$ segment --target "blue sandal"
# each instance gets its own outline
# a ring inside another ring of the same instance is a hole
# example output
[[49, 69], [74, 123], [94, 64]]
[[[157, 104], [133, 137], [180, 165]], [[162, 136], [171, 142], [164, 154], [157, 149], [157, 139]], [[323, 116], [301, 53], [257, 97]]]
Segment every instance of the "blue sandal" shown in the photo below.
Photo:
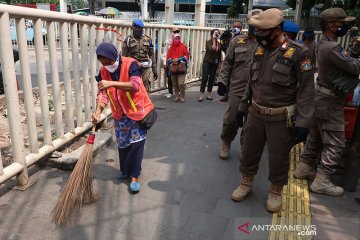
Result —
[[139, 182], [134, 182], [136, 181], [132, 182], [131, 182], [129, 187], [131, 192], [134, 193], [136, 193], [140, 191], [140, 187], [141, 187]]

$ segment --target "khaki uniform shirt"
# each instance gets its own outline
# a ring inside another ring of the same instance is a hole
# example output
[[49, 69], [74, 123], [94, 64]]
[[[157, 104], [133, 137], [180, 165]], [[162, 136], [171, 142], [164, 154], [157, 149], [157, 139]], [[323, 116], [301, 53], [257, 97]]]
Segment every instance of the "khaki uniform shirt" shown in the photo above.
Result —
[[[339, 76], [343, 72], [347, 72], [352, 74], [359, 75], [360, 73], [360, 59], [356, 59], [351, 57], [349, 53], [345, 50], [336, 42], [332, 41], [327, 37], [323, 35], [320, 40], [318, 44], [318, 75], [317, 84], [324, 87], [330, 89], [332, 88], [329, 82], [330, 82], [334, 76]], [[333, 107], [342, 107], [345, 102], [345, 98], [340, 97], [336, 97], [317, 92], [316, 96], [316, 100], [318, 104], [325, 105], [329, 105]]]
[[266, 107], [275, 108], [283, 107], [296, 104], [296, 126], [308, 128], [311, 126], [314, 109], [314, 100], [315, 90], [313, 66], [311, 60], [310, 51], [303, 45], [287, 39], [281, 46], [275, 49], [265, 49], [258, 45], [254, 52], [253, 59], [251, 66], [251, 74], [246, 95], [243, 99], [239, 109], [241, 111], [247, 111], [249, 101], [252, 99], [258, 104]]
[[150, 60], [152, 61], [152, 65], [151, 65], [153, 72], [156, 72], [156, 64], [154, 51], [154, 47], [152, 41], [150, 37], [146, 35], [142, 35], [144, 36], [138, 41], [133, 36], [129, 36], [125, 39], [124, 46], [122, 50], [122, 55], [127, 57], [131, 57], [135, 59], [141, 63], [142, 62], [146, 62]]
[[224, 60], [221, 65], [221, 69], [218, 76], [218, 81], [222, 82], [224, 85], [229, 86], [229, 96], [236, 96], [240, 97], [244, 96], [247, 84], [250, 77], [250, 68], [252, 56], [255, 49], [257, 45], [256, 42], [246, 36], [237, 36], [231, 40], [231, 41]]

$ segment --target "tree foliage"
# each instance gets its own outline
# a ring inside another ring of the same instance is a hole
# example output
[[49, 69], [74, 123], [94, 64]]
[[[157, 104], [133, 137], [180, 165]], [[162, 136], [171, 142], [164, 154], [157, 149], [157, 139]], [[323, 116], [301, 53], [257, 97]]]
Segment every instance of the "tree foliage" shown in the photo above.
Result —
[[227, 16], [231, 18], [235, 18], [239, 16], [237, 15], [244, 13], [243, 10], [243, 4], [249, 5], [248, 4], [248, 0], [233, 0], [232, 3], [232, 4], [227, 10]]

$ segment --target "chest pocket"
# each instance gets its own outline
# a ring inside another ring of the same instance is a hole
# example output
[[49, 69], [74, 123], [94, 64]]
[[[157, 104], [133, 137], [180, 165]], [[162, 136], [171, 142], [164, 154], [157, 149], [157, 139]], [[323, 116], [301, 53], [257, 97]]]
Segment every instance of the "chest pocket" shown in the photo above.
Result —
[[251, 69], [252, 79], [251, 77], [252, 81], [256, 81], [258, 79], [260, 72], [261, 63], [263, 62], [260, 61], [257, 61], [253, 62]]
[[292, 66], [293, 65], [286, 65], [282, 63], [276, 62], [275, 63], [272, 69], [273, 69], [272, 83], [282, 86], [289, 86], [290, 84], [290, 74]]
[[129, 44], [130, 48], [133, 48], [138, 46], [138, 42], [137, 42], [133, 40], [134, 41], [130, 40]]
[[245, 47], [239, 47], [235, 48], [235, 62], [241, 62], [246, 60], [246, 56], [247, 48]]

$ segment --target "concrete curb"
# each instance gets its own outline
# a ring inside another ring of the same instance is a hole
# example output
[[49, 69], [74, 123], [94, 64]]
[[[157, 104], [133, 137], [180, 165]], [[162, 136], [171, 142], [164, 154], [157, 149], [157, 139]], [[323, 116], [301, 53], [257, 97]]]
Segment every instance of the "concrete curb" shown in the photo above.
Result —
[[[59, 153], [62, 155], [59, 157], [50, 157], [49, 160], [49, 166], [55, 168], [57, 168], [63, 170], [69, 171], [73, 170], [73, 169], [81, 155], [86, 145], [87, 144], [85, 144], [80, 147], [72, 152], [67, 154]], [[93, 147], [93, 156], [94, 156], [99, 152], [104, 149], [105, 146], [107, 146], [113, 136], [109, 133], [105, 132], [96, 132], [95, 135], [95, 141]]]

